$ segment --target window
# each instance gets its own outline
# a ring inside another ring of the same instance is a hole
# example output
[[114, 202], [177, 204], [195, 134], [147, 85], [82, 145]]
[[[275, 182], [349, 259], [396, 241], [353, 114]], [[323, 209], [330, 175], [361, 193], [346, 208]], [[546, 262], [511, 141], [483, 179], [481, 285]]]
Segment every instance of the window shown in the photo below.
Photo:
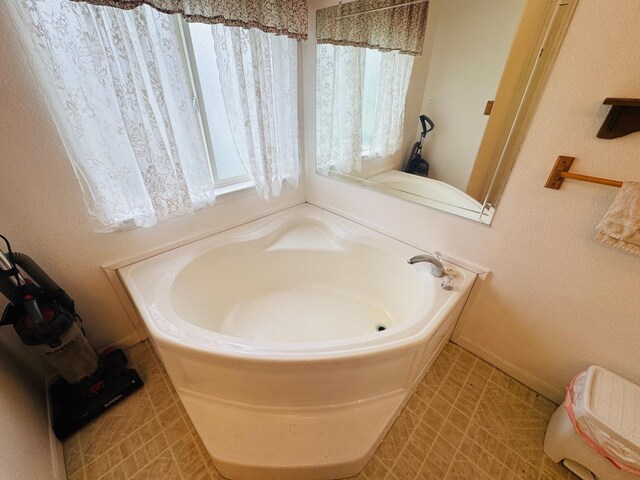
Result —
[[239, 157], [232, 135], [225, 106], [220, 82], [215, 47], [210, 25], [198, 23], [188, 23], [181, 19], [176, 19], [183, 36], [185, 58], [192, 84], [194, 99], [200, 118], [204, 138], [216, 189], [242, 183], [248, 184], [251, 180]]
[[298, 34], [277, 35], [258, 28], [246, 29], [240, 26], [184, 24], [177, 15], [168, 15], [146, 5], [130, 10], [62, 0], [18, 0], [10, 2], [9, 12], [14, 15], [46, 99], [69, 156], [96, 232], [106, 232], [151, 225], [213, 205], [216, 195], [251, 184], [265, 201], [280, 194], [284, 184], [297, 187], [299, 172], [299, 141], [297, 103], [297, 42]]

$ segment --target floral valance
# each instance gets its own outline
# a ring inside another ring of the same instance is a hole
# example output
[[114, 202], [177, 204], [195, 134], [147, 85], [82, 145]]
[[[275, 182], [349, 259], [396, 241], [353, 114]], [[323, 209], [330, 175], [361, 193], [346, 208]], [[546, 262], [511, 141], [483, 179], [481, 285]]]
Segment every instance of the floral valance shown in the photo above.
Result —
[[97, 5], [108, 6], [124, 9], [131, 9], [144, 5], [148, 5], [161, 12], [173, 14], [177, 13], [182, 15], [186, 21], [213, 24], [221, 24], [246, 28], [256, 28], [265, 32], [283, 35], [300, 40], [307, 40], [308, 20], [307, 0], [75, 0]]
[[398, 51], [402, 53], [416, 56], [421, 55], [427, 21], [428, 5], [428, 0], [420, 2], [401, 0], [358, 0], [317, 11], [317, 43], [322, 44], [348, 45], [358, 47], [371, 48], [383, 51]]

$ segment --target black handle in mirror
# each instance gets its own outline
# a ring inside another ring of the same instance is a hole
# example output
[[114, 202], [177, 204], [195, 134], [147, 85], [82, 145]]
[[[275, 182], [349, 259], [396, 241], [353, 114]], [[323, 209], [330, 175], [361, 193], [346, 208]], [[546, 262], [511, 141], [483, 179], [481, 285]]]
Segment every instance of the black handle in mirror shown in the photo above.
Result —
[[[434, 122], [427, 116], [423, 114], [419, 116], [422, 126], [422, 136], [424, 136], [435, 128]], [[430, 128], [427, 128], [427, 123], [428, 123]]]

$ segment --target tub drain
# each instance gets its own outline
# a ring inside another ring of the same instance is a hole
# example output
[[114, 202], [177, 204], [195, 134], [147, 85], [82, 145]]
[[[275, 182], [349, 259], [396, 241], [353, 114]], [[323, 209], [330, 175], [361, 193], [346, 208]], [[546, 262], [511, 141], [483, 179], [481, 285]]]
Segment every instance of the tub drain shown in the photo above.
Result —
[[381, 332], [387, 329], [387, 327], [385, 325], [379, 324], [376, 326], [376, 330], [380, 332]]

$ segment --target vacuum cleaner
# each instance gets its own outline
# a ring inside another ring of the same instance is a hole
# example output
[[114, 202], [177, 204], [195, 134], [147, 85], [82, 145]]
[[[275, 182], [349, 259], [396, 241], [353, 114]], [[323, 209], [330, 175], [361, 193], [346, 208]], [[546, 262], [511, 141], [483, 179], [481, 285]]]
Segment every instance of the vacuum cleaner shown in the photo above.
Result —
[[435, 127], [434, 123], [428, 116], [423, 114], [419, 118], [422, 126], [422, 130], [419, 141], [414, 144], [405, 169], [406, 173], [427, 177], [429, 173], [429, 164], [427, 160], [423, 158], [421, 154], [424, 140], [427, 133], [431, 132]]
[[12, 325], [22, 342], [40, 355], [61, 377], [49, 387], [51, 406], [53, 430], [58, 439], [62, 440], [142, 386], [143, 382], [135, 370], [126, 367], [127, 359], [121, 349], [110, 349], [99, 355], [88, 343], [73, 301], [29, 256], [12, 251], [10, 243], [4, 236], [0, 235], [6, 244], [7, 252], [0, 251], [0, 291], [9, 301], [0, 320], [0, 326]]

